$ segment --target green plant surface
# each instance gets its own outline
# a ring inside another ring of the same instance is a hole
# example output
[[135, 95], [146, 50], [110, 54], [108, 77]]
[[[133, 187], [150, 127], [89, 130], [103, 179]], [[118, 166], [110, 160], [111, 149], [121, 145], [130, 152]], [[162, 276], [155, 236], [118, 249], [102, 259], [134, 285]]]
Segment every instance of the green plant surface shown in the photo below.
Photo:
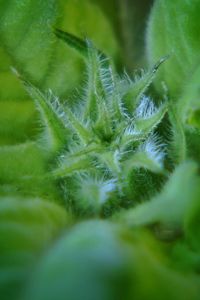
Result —
[[197, 129], [199, 132], [200, 126], [200, 104], [199, 100], [200, 94], [200, 82], [199, 84], [200, 70], [199, 65], [197, 65], [197, 66], [192, 73], [190, 77], [185, 84], [182, 89], [182, 92], [177, 102], [177, 108], [184, 123], [185, 124], [192, 129]]
[[45, 177], [47, 171], [45, 163], [46, 160], [45, 155], [45, 151], [41, 151], [41, 149], [33, 141], [13, 146], [4, 146], [0, 147], [0, 170], [1, 168], [0, 177], [0, 191], [1, 195], [11, 195], [36, 196], [42, 196], [46, 198], [51, 198], [58, 197], [58, 191], [57, 193], [55, 187], [52, 183], [52, 181]]
[[16, 145], [27, 141], [31, 138], [34, 139], [37, 134], [36, 125], [36, 111], [31, 101], [19, 101], [0, 101], [0, 109], [1, 113], [0, 124], [0, 145]]
[[[199, 95], [199, 45], [198, 41], [199, 25], [198, 12], [199, 4], [196, 0], [154, 1], [148, 24], [145, 16], [152, 2], [124, 1], [84, 0], [34, 1], [0, 0], [0, 229], [0, 299], [5, 300], [77, 300], [81, 299], [92, 300], [161, 300], [199, 300], [200, 288], [200, 232], [199, 228], [200, 200]], [[139, 66], [144, 59], [144, 24], [147, 24], [146, 51], [150, 67], [131, 74], [133, 66]], [[121, 63], [126, 61], [126, 70], [118, 72]]]
[[[146, 177], [151, 176], [151, 172], [164, 175], [165, 171], [163, 162], [164, 158], [164, 148], [160, 139], [154, 131], [167, 111], [167, 102], [157, 107], [149, 97], [144, 94], [151, 83], [162, 60], [149, 71], [133, 80], [126, 75], [121, 78], [114, 73], [107, 57], [98, 50], [94, 48], [90, 42], [81, 40], [72, 35], [56, 29], [56, 35], [80, 52], [86, 60], [88, 78], [81, 104], [77, 102], [73, 110], [60, 103], [58, 98], [54, 96], [52, 92], [45, 94], [21, 78], [39, 110], [44, 128], [40, 143], [44, 144], [52, 157], [54, 164], [49, 176], [58, 181], [62, 180], [66, 190], [77, 209], [84, 212], [91, 211], [92, 215], [101, 213], [102, 208], [105, 204], [107, 210], [114, 205], [113, 209], [118, 206], [123, 206], [123, 198], [130, 201], [134, 201], [131, 194], [130, 187], [135, 176], [134, 170], [146, 170]], [[71, 190], [67, 187], [67, 180], [70, 180]], [[132, 199], [129, 200], [129, 194]]]
[[[65, 96], [67, 91], [80, 81], [80, 74], [83, 69], [83, 65], [80, 59], [69, 50], [63, 49], [62, 45], [57, 41], [52, 33], [52, 28], [58, 24], [61, 28], [66, 28], [72, 32], [86, 36], [90, 36], [98, 46], [106, 50], [113, 57], [117, 55], [117, 42], [109, 22], [99, 8], [90, 1], [81, 1], [74, 0], [62, 1], [48, 0], [42, 1], [37, 0], [35, 1], [1, 1], [1, 7], [4, 6], [0, 13], [1, 18], [0, 25], [0, 38], [4, 50], [12, 62], [25, 76], [41, 88], [46, 89], [50, 88], [55, 91], [58, 96]], [[90, 25], [95, 23], [95, 28]], [[106, 31], [107, 37], [103, 36]]]
[[[114, 60], [118, 59], [119, 48], [118, 43], [110, 23], [98, 5], [93, 4], [92, 1], [82, 1], [72, 0], [64, 1], [60, 0], [42, 1], [6, 1], [2, 0], [0, 3], [1, 7], [0, 14], [0, 40], [1, 44], [0, 51], [0, 106], [2, 115], [5, 120], [0, 121], [0, 144], [15, 144], [23, 142], [32, 136], [34, 139], [36, 128], [37, 116], [33, 107], [27, 94], [17, 80], [15, 75], [11, 71], [11, 67], [15, 66], [28, 79], [42, 89], [46, 90], [50, 88], [59, 96], [66, 99], [69, 102], [73, 101], [73, 96], [67, 97], [70, 91], [81, 84], [82, 73], [84, 69], [82, 60], [71, 49], [67, 49], [57, 40], [52, 32], [52, 28], [56, 25], [65, 28], [83, 36], [90, 36], [100, 48], [103, 48]], [[6, 105], [7, 117], [3, 115], [3, 111]], [[12, 118], [13, 110], [16, 111], [16, 116]], [[106, 31], [107, 37], [103, 36]], [[95, 28], [91, 25], [95, 23]], [[7, 104], [8, 101], [13, 103]]]
[[166, 63], [162, 70], [160, 71], [160, 75], [155, 82], [158, 88], [162, 93], [162, 80], [166, 83], [169, 89], [170, 96], [173, 98], [180, 96], [180, 94], [190, 78], [199, 62], [199, 44], [198, 39], [200, 32], [200, 23], [198, 13], [200, 6], [200, 2], [197, 0], [188, 1], [184, 0], [166, 1], [158, 0], [154, 3], [150, 16], [147, 29], [147, 56], [151, 65], [160, 57], [164, 55], [170, 55], [170, 59]]
[[25, 199], [6, 197], [0, 199], [0, 291], [2, 299], [20, 299], [20, 295], [23, 290], [23, 285], [30, 270], [34, 265], [42, 251], [51, 243], [52, 243], [66, 225], [71, 222], [70, 218], [62, 208], [55, 204], [37, 199]]
[[200, 7], [199, 1], [163, 1], [157, 0], [154, 4], [148, 22], [146, 37], [146, 47], [147, 57], [150, 65], [161, 56], [169, 54], [169, 58], [163, 66], [154, 82], [157, 89], [160, 94], [167, 93], [170, 100], [170, 115], [174, 133], [174, 144], [171, 146], [176, 153], [177, 161], [183, 161], [188, 156], [199, 160], [198, 154], [200, 149], [198, 140], [199, 132], [199, 64], [200, 60], [198, 39], [200, 31], [198, 12]]
[[129, 277], [129, 272], [127, 268], [128, 262], [127, 254], [131, 258], [131, 252], [127, 245], [121, 246], [120, 239], [117, 235], [120, 230], [113, 225], [103, 221], [88, 221], [77, 225], [64, 235], [46, 255], [41, 259], [31, 280], [30, 286], [26, 294], [27, 299], [55, 299], [55, 297], [62, 299], [68, 298], [72, 300], [79, 299], [120, 299], [120, 295], [126, 299], [129, 291], [128, 288], [125, 295], [123, 291], [123, 285]]
[[167, 182], [164, 187], [161, 193], [160, 193], [154, 198], [149, 201], [139, 205], [124, 214], [124, 220], [129, 223], [130, 226], [139, 226], [143, 225], [160, 223], [162, 224], [176, 229], [179, 228], [182, 230], [190, 212], [191, 208], [198, 203], [199, 191], [199, 185], [200, 183], [199, 178], [197, 175], [197, 165], [193, 162], [185, 162], [176, 169]]
[[153, 0], [143, 0], [142, 2], [139, 0], [110, 0], [109, 2], [105, 0], [94, 0], [95, 3], [100, 6], [107, 16], [113, 25], [113, 28], [118, 39], [121, 50], [120, 53], [120, 67], [123, 68], [125, 67], [128, 72], [132, 73], [134, 69], [143, 67], [146, 61], [145, 52], [145, 40], [144, 35], [146, 27], [146, 19], [150, 10]]
[[54, 247], [42, 258], [30, 280], [30, 284], [25, 294], [25, 299], [37, 300], [44, 299], [52, 300], [56, 297], [61, 300], [68, 298], [72, 300], [86, 299], [97, 300], [103, 299], [107, 300], [122, 299], [158, 299], [162, 293], [162, 299], [181, 299], [186, 296], [186, 299], [197, 299], [198, 295], [198, 289], [195, 285], [198, 281], [196, 278], [190, 275], [184, 278], [181, 274], [168, 268], [167, 264], [154, 240], [145, 232], [141, 231], [133, 233], [122, 226], [103, 221], [95, 220], [78, 224], [74, 227], [56, 243]]

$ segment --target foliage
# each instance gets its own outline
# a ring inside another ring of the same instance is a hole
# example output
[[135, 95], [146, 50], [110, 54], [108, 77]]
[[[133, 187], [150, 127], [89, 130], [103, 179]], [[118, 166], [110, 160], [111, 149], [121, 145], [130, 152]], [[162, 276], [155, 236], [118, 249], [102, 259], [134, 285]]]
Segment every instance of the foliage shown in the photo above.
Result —
[[[200, 232], [199, 228], [200, 198], [199, 91], [199, 21], [198, 14], [199, 2], [195, 0], [155, 1], [149, 19], [146, 36], [146, 49], [149, 67], [132, 75], [132, 66], [138, 66], [144, 59], [141, 38], [150, 2], [144, 1], [144, 9], [139, 1], [117, 1], [91, 0], [9, 1], [0, 0], [1, 9], [0, 14], [0, 180], [0, 294], [2, 300], [62, 300], [67, 299], [108, 300], [125, 299], [149, 300], [153, 299], [198, 300], [200, 291]], [[119, 67], [126, 62], [126, 71]], [[131, 62], [132, 57], [137, 57], [137, 61]]]
[[199, 53], [200, 47], [198, 41], [198, 37], [200, 33], [200, 25], [198, 13], [200, 7], [200, 3], [198, 0], [186, 1], [188, 0], [166, 1], [160, 0], [156, 1], [151, 13], [147, 30], [147, 55], [150, 65], [161, 56], [166, 55], [170, 55], [170, 58], [162, 69], [156, 82], [156, 86], [161, 92], [163, 80], [168, 88], [170, 96], [174, 102], [178, 102], [178, 110], [182, 118], [187, 119], [189, 123], [199, 126], [197, 119], [199, 114], [199, 103], [197, 99], [199, 98]]

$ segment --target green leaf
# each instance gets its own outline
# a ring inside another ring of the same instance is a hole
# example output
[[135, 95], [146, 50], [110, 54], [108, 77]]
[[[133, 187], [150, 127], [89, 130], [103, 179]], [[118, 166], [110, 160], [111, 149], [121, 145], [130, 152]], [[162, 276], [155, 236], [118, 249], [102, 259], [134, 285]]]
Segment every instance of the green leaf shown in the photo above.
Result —
[[191, 76], [199, 63], [199, 57], [200, 45], [198, 41], [200, 33], [200, 21], [198, 13], [200, 6], [200, 2], [196, 0], [191, 1], [183, 0], [168, 1], [156, 0], [151, 11], [147, 31], [147, 39], [146, 43], [147, 49], [147, 55], [150, 66], [161, 57], [164, 55], [170, 55], [170, 59], [164, 65], [155, 81], [156, 86], [160, 93], [163, 94], [163, 81], [168, 86], [170, 98], [171, 96], [174, 102], [176, 102], [180, 96], [183, 88], [191, 78]]
[[24, 284], [31, 268], [33, 267], [37, 260], [40, 253], [46, 249], [52, 241], [59, 236], [60, 232], [65, 226], [71, 222], [69, 217], [63, 208], [53, 203], [44, 201], [37, 199], [30, 199], [12, 198], [0, 198], [0, 289], [2, 300], [16, 299], [20, 299], [20, 296], [24, 289]]
[[38, 196], [42, 195], [51, 199], [56, 197], [57, 193], [54, 185], [50, 179], [46, 178], [47, 174], [46, 165], [47, 155], [44, 154], [35, 142], [28, 142], [23, 144], [12, 146], [4, 146], [0, 147], [0, 182], [1, 180], [0, 193], [2, 195], [19, 195], [34, 196]]
[[65, 119], [65, 113], [61, 104], [58, 99], [53, 95], [51, 91], [46, 95], [29, 83], [24, 81], [25, 86], [31, 97], [33, 98], [40, 113], [43, 124], [44, 124], [45, 130], [44, 136], [42, 138], [44, 139], [43, 144], [45, 141], [45, 146], [50, 152], [54, 153], [61, 149], [65, 146], [67, 142], [67, 138], [69, 134], [69, 130], [66, 127], [64, 117]]
[[163, 164], [162, 164], [164, 153], [161, 152], [163, 151], [159, 151], [156, 146], [152, 145], [151, 146], [149, 141], [149, 146], [146, 147], [152, 147], [149, 151], [144, 145], [144, 149], [140, 149], [129, 159], [125, 162], [123, 168], [125, 173], [129, 173], [130, 172], [135, 168], [143, 168], [147, 170], [151, 171], [155, 173], [163, 173]]
[[171, 144], [169, 146], [169, 151], [171, 158], [174, 162], [180, 164], [178, 163], [184, 162], [187, 156], [187, 148], [185, 132], [183, 122], [181, 119], [180, 112], [176, 106], [175, 105], [174, 107], [172, 102], [169, 106], [169, 117], [171, 122], [172, 134]]
[[149, 134], [161, 121], [163, 118], [167, 110], [167, 106], [166, 104], [162, 104], [159, 108], [156, 108], [152, 101], [147, 97], [143, 97], [139, 105], [136, 110], [134, 124], [134, 129], [140, 136], [140, 134], [145, 135]]
[[[133, 112], [136, 107], [144, 94], [154, 79], [158, 69], [160, 66], [168, 57], [167, 56], [162, 58], [154, 65], [153, 69], [143, 74], [138, 78], [137, 76], [133, 82], [132, 83], [130, 78], [128, 78], [128, 80], [131, 84], [127, 86], [127, 87], [123, 93], [123, 98], [125, 105], [129, 112]], [[124, 89], [124, 83], [122, 80], [122, 89]]]
[[86, 59], [86, 63], [88, 72], [88, 85], [86, 90], [87, 104], [85, 110], [85, 117], [88, 117], [88, 114], [95, 114], [92, 110], [98, 109], [97, 107], [98, 105], [96, 99], [97, 96], [104, 97], [108, 96], [113, 93], [114, 82], [112, 71], [109, 60], [104, 53], [94, 47], [90, 41], [85, 41], [69, 33], [56, 29], [55, 33], [57, 37], [63, 40], [71, 47], [78, 51]]
[[179, 113], [181, 120], [184, 124], [188, 125], [192, 128], [196, 128], [196, 129], [200, 130], [199, 113], [200, 115], [200, 106], [199, 102], [200, 96], [200, 83], [199, 78], [200, 74], [200, 70], [199, 63], [198, 65], [192, 73], [190, 77], [185, 83], [182, 88], [182, 90], [178, 100], [177, 101], [177, 109]]
[[160, 299], [161, 295], [164, 300], [170, 299], [175, 300], [188, 299], [197, 300], [199, 295], [199, 280], [194, 276], [190, 274], [182, 274], [167, 265], [167, 260], [162, 254], [160, 245], [148, 234], [144, 231], [139, 230], [135, 230], [134, 233], [128, 230], [123, 226], [104, 221], [92, 220], [91, 221], [83, 222], [75, 226], [58, 241], [41, 259], [29, 281], [29, 284], [25, 294], [25, 299], [32, 300], [50, 300], [55, 299], [62, 300], [66, 299], [75, 300], [83, 299], [92, 300], [117, 300], [122, 298], [126, 300], [135, 299]]
[[80, 121], [71, 110], [66, 107], [65, 107], [64, 111], [66, 114], [67, 121], [72, 129], [73, 130], [74, 130], [77, 135], [82, 142], [86, 145], [92, 140], [90, 139], [92, 139], [90, 130], [84, 126], [83, 122]]
[[159, 194], [149, 201], [135, 207], [136, 208], [131, 209], [122, 216], [122, 219], [126, 221], [130, 226], [140, 226], [157, 223], [166, 224], [170, 224], [175, 227], [177, 226], [183, 228], [184, 221], [187, 215], [189, 208], [193, 205], [193, 201], [196, 201], [196, 196], [197, 190], [200, 180], [197, 176], [197, 165], [192, 162], [185, 162], [176, 169], [167, 182], [164, 187], [160, 194]]
[[36, 111], [34, 105], [32, 101], [23, 101], [11, 100], [9, 101], [0, 101], [0, 145], [15, 145], [26, 141], [35, 137], [35, 131], [34, 129], [36, 121]]
[[87, 41], [85, 41], [67, 32], [65, 32], [59, 29], [55, 29], [55, 35], [60, 39], [67, 43], [70, 47], [74, 48], [75, 50], [86, 58], [88, 57], [88, 49], [89, 45], [88, 45]]
[[123, 296], [127, 300], [128, 288], [128, 281], [124, 280], [124, 276], [128, 278], [129, 271], [127, 262], [131, 255], [128, 250], [127, 246], [120, 243], [120, 237], [117, 236], [119, 229], [111, 223], [96, 220], [81, 223], [76, 226], [69, 232], [64, 235], [41, 260], [34, 273], [34, 277], [30, 280], [29, 288], [26, 299], [49, 300], [56, 298], [60, 300], [68, 299], [73, 300], [86, 299], [90, 300], [94, 299], [98, 300], [111, 299], [119, 299], [119, 294]]
[[61, 167], [59, 167], [52, 171], [52, 176], [56, 178], [60, 178], [65, 177], [72, 176], [74, 172], [81, 171], [87, 171], [90, 167], [91, 169], [91, 162], [90, 158], [86, 157], [81, 158], [83, 157], [78, 158], [70, 159], [70, 157], [66, 159], [68, 160], [64, 160], [60, 166]]
[[200, 188], [198, 188], [192, 200], [192, 202], [187, 214], [186, 219], [185, 217], [184, 227], [186, 239], [187, 244], [189, 245], [190, 249], [192, 249], [198, 257], [199, 259], [200, 241], [199, 219], [200, 207]]
[[[38, 0], [34, 1], [30, 0], [19, 3], [17, 0], [11, 1], [1, 0], [0, 25], [0, 36], [1, 44], [12, 63], [9, 64], [17, 68], [27, 79], [43, 90], [50, 88], [59, 96], [65, 97], [67, 91], [71, 90], [78, 83], [80, 83], [80, 73], [83, 69], [83, 65], [80, 59], [69, 49], [67, 49], [56, 39], [52, 28], [59, 27], [78, 35], [82, 34], [93, 39], [98, 46], [114, 56], [116, 56], [118, 51], [118, 47], [116, 39], [109, 21], [102, 12], [100, 8], [88, 0], [77, 4], [77, 0], [70, 0], [66, 1], [60, 0], [40, 1]], [[103, 33], [107, 31], [107, 38]], [[95, 23], [95, 27], [91, 24]]]

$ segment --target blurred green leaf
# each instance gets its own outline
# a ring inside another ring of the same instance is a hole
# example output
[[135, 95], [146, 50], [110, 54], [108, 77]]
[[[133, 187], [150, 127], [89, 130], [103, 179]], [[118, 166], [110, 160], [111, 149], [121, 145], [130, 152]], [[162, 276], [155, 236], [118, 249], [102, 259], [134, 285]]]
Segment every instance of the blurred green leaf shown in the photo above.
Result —
[[[173, 101], [177, 101], [180, 94], [189, 81], [197, 65], [199, 65], [199, 56], [200, 46], [199, 42], [200, 28], [200, 23], [199, 14], [200, 4], [199, 0], [194, 0], [190, 1], [186, 0], [179, 0], [169, 1], [155, 0], [150, 16], [147, 29], [147, 38], [146, 42], [148, 62], [151, 65], [161, 57], [168, 54], [170, 58], [166, 63], [160, 72], [155, 82], [160, 93], [163, 94], [163, 80], [168, 87], [170, 96], [173, 97]], [[182, 106], [184, 106], [185, 102], [182, 102]]]
[[123, 299], [128, 300], [133, 299], [142, 300], [146, 299], [165, 300], [170, 299], [174, 300], [189, 299], [197, 300], [199, 295], [198, 280], [195, 276], [181, 274], [167, 266], [167, 261], [161, 253], [161, 247], [147, 232], [139, 230], [132, 233], [124, 227], [104, 221], [94, 220], [78, 224], [74, 227], [59, 240], [46, 254], [41, 260], [30, 279], [28, 287], [25, 293], [25, 299], [36, 300], [56, 299], [61, 300], [65, 299], [76, 300], [82, 299], [93, 300], [112, 300]]
[[[79, 58], [71, 51], [62, 46], [54, 36], [52, 26], [58, 26], [76, 34], [91, 38], [99, 47], [107, 52], [114, 57], [117, 53], [117, 43], [113, 31], [109, 22], [99, 8], [90, 1], [79, 2], [78, 0], [58, 1], [53, 0], [47, 1], [32, 0], [19, 2], [15, 0], [7, 2], [6, 9], [1, 10], [0, 33], [0, 38], [4, 48], [12, 60], [12, 64], [28, 79], [36, 84], [42, 89], [50, 88], [55, 91], [57, 95], [66, 96], [66, 92], [77, 84], [77, 79], [80, 83], [80, 72], [82, 69], [82, 64]], [[106, 38], [104, 34], [106, 31]]]
[[20, 294], [23, 290], [23, 286], [26, 281], [26, 278], [37, 259], [39, 254], [58, 236], [60, 231], [69, 223], [70, 219], [67, 215], [64, 209], [53, 203], [37, 199], [4, 198], [0, 198], [0, 292], [2, 300], [13, 299], [21, 299]]
[[122, 299], [127, 299], [128, 289], [128, 273], [130, 272], [128, 268], [128, 260], [127, 253], [130, 258], [129, 249], [120, 243], [117, 234], [119, 230], [116, 226], [104, 221], [89, 221], [75, 226], [71, 231], [67, 232], [43, 258], [39, 264], [34, 275], [31, 279], [29, 288], [27, 292], [27, 299], [33, 300], [51, 300], [55, 299], [62, 300], [66, 299], [75, 300], [83, 299], [92, 300], [101, 300]]
[[197, 175], [197, 165], [193, 162], [185, 162], [179, 166], [170, 177], [163, 189], [158, 195], [149, 201], [145, 202], [126, 212], [122, 214], [122, 218], [125, 222], [131, 226], [141, 226], [151, 224], [158, 223], [170, 225], [171, 223], [172, 229], [177, 227], [183, 228], [184, 222], [187, 216], [189, 209], [196, 201], [197, 196], [199, 196], [198, 192], [199, 192], [198, 188], [200, 183], [200, 179]]
[[42, 195], [46, 198], [53, 199], [57, 194], [54, 184], [47, 178], [46, 160], [48, 155], [33, 142], [28, 142], [23, 144], [12, 146], [4, 146], [0, 147], [0, 183], [1, 181], [0, 190], [0, 195], [18, 195], [35, 196]]

